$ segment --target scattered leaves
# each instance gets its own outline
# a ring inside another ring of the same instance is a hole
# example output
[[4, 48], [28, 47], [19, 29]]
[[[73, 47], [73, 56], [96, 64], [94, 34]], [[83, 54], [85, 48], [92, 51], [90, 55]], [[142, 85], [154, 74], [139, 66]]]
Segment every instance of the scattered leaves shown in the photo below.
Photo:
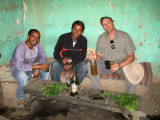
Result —
[[108, 96], [112, 99], [114, 99], [116, 104], [118, 104], [119, 107], [125, 107], [129, 112], [130, 110], [130, 112], [132, 115], [135, 110], [136, 109], [137, 109], [140, 104], [140, 103], [135, 100], [139, 97], [135, 94], [124, 93], [120, 93], [116, 96], [111, 95], [111, 93], [107, 92], [106, 91], [106, 96]]
[[57, 96], [66, 89], [66, 86], [61, 83], [57, 83], [50, 85], [46, 87], [42, 85], [38, 87], [40, 88], [42, 92], [41, 91], [41, 95], [43, 95], [47, 97], [56, 97]]

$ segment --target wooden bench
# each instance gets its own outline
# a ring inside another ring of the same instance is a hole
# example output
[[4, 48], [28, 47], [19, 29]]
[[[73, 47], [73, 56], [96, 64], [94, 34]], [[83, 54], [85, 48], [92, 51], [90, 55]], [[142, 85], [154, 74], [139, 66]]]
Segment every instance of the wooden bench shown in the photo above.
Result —
[[[142, 82], [141, 80], [140, 85], [147, 86], [145, 87], [150, 87], [152, 85], [152, 81], [153, 77], [152, 79], [153, 75], [152, 73], [151, 64], [148, 62], [141, 62], [143, 63], [139, 63], [143, 66], [145, 73], [144, 71], [144, 76]], [[115, 73], [111, 74], [106, 74], [108, 75], [104, 74], [101, 74], [100, 77], [101, 80], [119, 80], [124, 81], [124, 78]], [[72, 76], [72, 71], [64, 71], [61, 73], [61, 77], [62, 79], [65, 78], [71, 78]], [[54, 58], [48, 58], [47, 61], [48, 62], [51, 64], [54, 60]], [[86, 73], [86, 77], [88, 78], [88, 76]], [[88, 60], [85, 61], [88, 62]]]
[[[143, 66], [145, 73], [144, 71], [144, 76], [141, 82], [140, 81], [140, 85], [147, 86], [145, 87], [150, 87], [152, 83], [152, 71], [150, 63], [146, 62], [142, 62], [144, 63], [139, 63]], [[124, 78], [120, 76], [116, 73], [111, 73], [113, 74], [101, 74], [100, 77], [101, 80], [124, 80]], [[74, 73], [70, 70], [71, 71], [64, 71], [61, 73], [61, 77], [67, 78], [71, 78], [72, 77], [72, 73]], [[85, 76], [88, 77], [88, 75]]]
[[[52, 98], [50, 97], [46, 97], [41, 95], [41, 91], [39, 87], [41, 85], [47, 86], [55, 83], [57, 82], [43, 80], [37, 78], [37, 79], [30, 81], [27, 85], [23, 87], [23, 92], [32, 96], [36, 96], [28, 100], [30, 101], [25, 102], [25, 107], [29, 106], [29, 104], [37, 98], [39, 97], [43, 97], [56, 100], [56, 101], [72, 103], [73, 104], [89, 107], [95, 108], [97, 109], [106, 110], [114, 112], [121, 113], [128, 119], [129, 119], [128, 115], [130, 115], [130, 112], [123, 108], [118, 107], [113, 100], [106, 96], [105, 93], [109, 91], [104, 90], [89, 88], [81, 86], [79, 86], [79, 91], [77, 96], [73, 97], [71, 97], [69, 93], [69, 89], [68, 89], [62, 93], [57, 97]], [[133, 113], [133, 120], [135, 119], [137, 120], [141, 117], [146, 117], [147, 113], [146, 107], [141, 97], [139, 97], [137, 101], [140, 103], [140, 104], [139, 108], [135, 111]], [[117, 92], [113, 92], [111, 93], [115, 95], [118, 94]]]
[[[126, 84], [125, 83], [124, 78], [115, 73], [111, 74], [102, 74], [100, 75], [101, 81], [100, 79], [102, 89], [105, 90], [119, 92], [125, 92], [126, 88]], [[152, 73], [151, 64], [147, 62], [142, 62], [144, 63], [139, 63], [144, 67], [145, 73], [143, 79], [140, 84], [137, 85], [136, 90], [136, 94], [141, 96], [145, 96], [150, 89], [150, 86], [151, 88], [153, 78], [152, 77]], [[61, 78], [60, 76], [61, 82], [65, 83], [66, 79], [67, 78], [71, 78], [72, 76], [72, 71], [63, 71], [61, 74]], [[89, 78], [87, 74], [86, 76], [82, 82], [81, 85], [87, 87], [91, 87], [91, 83]]]

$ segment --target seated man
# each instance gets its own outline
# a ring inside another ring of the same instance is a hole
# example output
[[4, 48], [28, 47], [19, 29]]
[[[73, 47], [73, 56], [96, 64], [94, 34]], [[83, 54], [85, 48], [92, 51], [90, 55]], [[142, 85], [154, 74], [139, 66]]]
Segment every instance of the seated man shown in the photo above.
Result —
[[54, 57], [56, 60], [52, 63], [51, 72], [51, 79], [52, 81], [56, 81], [60, 82], [60, 74], [64, 68], [64, 70], [69, 70], [73, 68], [74, 67], [76, 67], [77, 71], [77, 76], [79, 80], [79, 84], [81, 83], [84, 78], [86, 74], [87, 70], [86, 64], [84, 60], [85, 60], [87, 48], [87, 39], [82, 35], [84, 31], [85, 27], [83, 22], [79, 21], [75, 21], [72, 25], [71, 32], [72, 30], [72, 32], [64, 34], [60, 36], [54, 50]]
[[[92, 61], [96, 59], [97, 63], [98, 74], [94, 76], [92, 74], [91, 76], [90, 64], [88, 63], [87, 65], [89, 78], [91, 79], [92, 87], [94, 88], [101, 89], [100, 80], [100, 74], [109, 74], [115, 72], [125, 78], [126, 86], [126, 92], [129, 93], [136, 93], [136, 85], [133, 84], [129, 82], [129, 81], [126, 77], [122, 68], [132, 62], [135, 58], [134, 52], [136, 49], [134, 45], [130, 36], [125, 32], [115, 29], [114, 25], [114, 21], [109, 17], [102, 17], [100, 20], [102, 26], [105, 31], [105, 32], [100, 35], [97, 42], [96, 53], [92, 53], [90, 54], [88, 59]], [[105, 66], [105, 62], [106, 60], [115, 62], [111, 67], [111, 69], [106, 69]]]
[[[39, 42], [40, 40], [40, 35], [39, 31], [35, 29], [31, 29], [28, 33], [27, 38], [27, 40], [20, 43], [15, 49], [12, 56], [12, 63], [10, 67], [10, 71], [17, 81], [17, 84], [18, 88], [16, 92], [16, 96], [18, 101], [18, 105], [19, 103], [23, 103], [25, 98], [25, 94], [23, 92], [23, 85], [24, 87], [27, 83], [28, 85], [28, 80], [31, 76], [34, 78], [38, 77], [40, 74], [40, 78], [43, 79], [48, 80], [49, 74], [49, 72], [47, 72], [43, 71], [49, 69], [49, 64], [46, 64], [46, 57], [43, 51]], [[39, 63], [34, 64], [38, 59], [39, 61]]]

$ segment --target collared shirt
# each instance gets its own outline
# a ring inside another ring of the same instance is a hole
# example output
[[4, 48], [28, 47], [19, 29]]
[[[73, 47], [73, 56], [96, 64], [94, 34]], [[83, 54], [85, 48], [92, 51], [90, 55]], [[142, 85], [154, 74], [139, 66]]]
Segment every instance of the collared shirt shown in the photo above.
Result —
[[110, 40], [106, 32], [102, 33], [99, 37], [97, 43], [97, 45], [96, 52], [101, 54], [102, 55], [102, 59], [104, 60], [115, 61], [117, 63], [119, 63], [126, 59], [130, 54], [136, 50], [136, 48], [130, 36], [125, 32], [118, 30], [117, 29], [114, 37], [113, 39], [115, 48], [116, 49], [112, 49], [111, 46]]

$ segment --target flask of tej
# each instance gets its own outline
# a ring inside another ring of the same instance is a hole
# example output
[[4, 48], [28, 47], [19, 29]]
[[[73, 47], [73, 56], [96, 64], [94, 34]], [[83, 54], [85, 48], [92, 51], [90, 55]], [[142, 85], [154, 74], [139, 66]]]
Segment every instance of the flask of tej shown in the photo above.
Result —
[[91, 74], [94, 76], [98, 74], [97, 69], [97, 64], [95, 60], [93, 61], [90, 60], [90, 62]]
[[77, 72], [75, 67], [74, 67], [72, 79], [70, 85], [70, 96], [74, 96], [78, 94], [78, 87], [79, 81], [77, 77]]

